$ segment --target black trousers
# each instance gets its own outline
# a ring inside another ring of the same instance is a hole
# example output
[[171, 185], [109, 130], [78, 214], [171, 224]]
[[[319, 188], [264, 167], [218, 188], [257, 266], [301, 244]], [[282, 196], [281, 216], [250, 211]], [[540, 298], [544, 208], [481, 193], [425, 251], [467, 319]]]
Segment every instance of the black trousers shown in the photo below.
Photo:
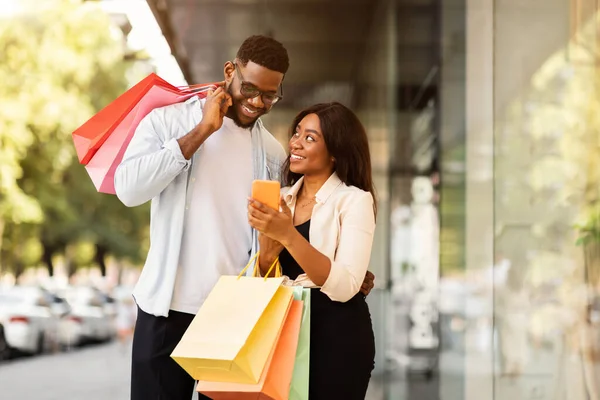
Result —
[[[168, 317], [158, 317], [144, 312], [138, 307], [137, 321], [134, 332], [132, 350], [131, 400], [192, 400], [195, 382], [193, 378], [170, 357], [170, 355], [180, 340], [193, 319], [194, 315], [170, 310]], [[210, 400], [210, 398], [198, 393], [198, 400]]]
[[375, 341], [369, 309], [363, 295], [360, 293], [346, 303], [331, 301], [329, 297], [318, 289], [311, 289], [311, 298], [309, 396], [309, 400], [364, 400], [374, 366], [375, 352]]

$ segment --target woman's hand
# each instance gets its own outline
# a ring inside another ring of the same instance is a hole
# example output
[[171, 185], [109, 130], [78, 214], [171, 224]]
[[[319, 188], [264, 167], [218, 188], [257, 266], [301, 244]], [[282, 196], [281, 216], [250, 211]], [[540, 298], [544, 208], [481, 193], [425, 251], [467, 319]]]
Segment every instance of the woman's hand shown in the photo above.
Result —
[[293, 225], [293, 221], [291, 211], [283, 199], [280, 200], [281, 211], [275, 210], [253, 199], [249, 199], [248, 210], [248, 217], [250, 225], [260, 233], [285, 246], [292, 240], [296, 231]]
[[279, 255], [284, 248], [284, 247], [280, 242], [276, 241], [261, 233], [260, 233], [258, 237], [260, 253], [261, 262], [264, 258], [265, 262], [273, 262]]
[[[284, 248], [284, 246], [280, 243], [261, 233], [260, 232], [258, 238], [260, 251], [259, 260], [259, 265], [262, 276], [265, 276], [269, 270], [275, 260], [279, 255]], [[272, 273], [274, 277], [274, 270]]]

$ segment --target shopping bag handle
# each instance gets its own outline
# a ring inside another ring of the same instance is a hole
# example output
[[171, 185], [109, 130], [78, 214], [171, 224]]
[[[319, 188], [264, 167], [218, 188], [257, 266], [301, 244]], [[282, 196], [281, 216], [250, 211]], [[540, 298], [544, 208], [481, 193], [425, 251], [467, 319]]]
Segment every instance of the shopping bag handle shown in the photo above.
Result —
[[220, 82], [214, 82], [216, 83], [196, 84], [184, 86], [178, 86], [178, 87], [181, 91], [190, 92], [201, 92], [209, 90], [215, 90], [220, 86]]
[[[271, 265], [266, 275], [267, 278], [272, 271], [274, 267], [275, 269], [274, 277], [278, 278], [282, 276], [281, 271], [281, 269], [279, 261], [279, 257], [276, 257], [276, 258]], [[259, 265], [258, 259], [255, 264], [255, 267], [253, 271], [253, 276], [256, 277], [260, 277], [259, 272], [258, 264]]]
[[[254, 276], [256, 276], [257, 268], [258, 268], [256, 260], [260, 253], [261, 252], [257, 252], [249, 261], [245, 267], [243, 269], [238, 276], [239, 280], [245, 273], [251, 264], [252, 265], [254, 262], [253, 275]], [[264, 278], [265, 282], [273, 269], [279, 262], [279, 258], [277, 257], [272, 264], [269, 269]], [[279, 270], [276, 271], [279, 272]]]

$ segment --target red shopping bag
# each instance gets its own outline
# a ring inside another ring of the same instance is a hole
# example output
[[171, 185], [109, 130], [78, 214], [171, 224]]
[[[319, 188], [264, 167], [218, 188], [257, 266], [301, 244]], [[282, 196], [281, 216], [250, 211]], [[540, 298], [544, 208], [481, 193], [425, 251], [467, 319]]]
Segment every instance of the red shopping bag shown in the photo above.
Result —
[[198, 381], [196, 390], [215, 400], [287, 400], [289, 395], [296, 355], [303, 309], [303, 301], [294, 300], [291, 306], [278, 339], [271, 353], [258, 383], [254, 384], [247, 384], [224, 382]]
[[85, 123], [73, 133], [73, 139], [80, 162], [86, 165], [86, 169], [98, 191], [105, 193], [115, 194], [113, 179], [116, 168], [122, 159], [125, 151], [140, 121], [152, 110], [156, 108], [184, 101], [195, 95], [204, 97], [207, 90], [216, 88], [218, 84], [195, 85], [181, 88], [173, 86], [155, 74], [151, 74], [120, 96]]
[[87, 164], [96, 151], [103, 143], [114, 128], [127, 114], [150, 88], [155, 85], [164, 85], [166, 88], [170, 86], [167, 82], [153, 73], [148, 76], [116, 99], [82, 125], [76, 130], [72, 134], [79, 161], [83, 164]]

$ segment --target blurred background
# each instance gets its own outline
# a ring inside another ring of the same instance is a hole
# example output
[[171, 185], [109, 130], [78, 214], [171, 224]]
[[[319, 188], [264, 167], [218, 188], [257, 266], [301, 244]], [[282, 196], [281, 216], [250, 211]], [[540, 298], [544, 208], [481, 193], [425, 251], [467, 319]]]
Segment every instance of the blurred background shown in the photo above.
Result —
[[114, 196], [98, 194], [75, 154], [70, 133], [90, 117], [152, 71], [175, 85], [220, 81], [224, 62], [233, 58], [241, 42], [251, 34], [269, 34], [284, 43], [292, 64], [284, 83], [285, 97], [263, 121], [282, 144], [287, 141], [288, 126], [301, 107], [324, 101], [338, 100], [356, 110], [368, 130], [380, 211], [371, 266], [377, 285], [368, 298], [376, 333], [377, 349], [376, 365], [368, 396], [368, 400], [516, 400], [600, 400], [600, 24], [596, 0], [0, 0], [0, 399], [128, 399], [130, 334], [136, 314], [130, 295], [148, 248], [149, 207], [124, 208]]

